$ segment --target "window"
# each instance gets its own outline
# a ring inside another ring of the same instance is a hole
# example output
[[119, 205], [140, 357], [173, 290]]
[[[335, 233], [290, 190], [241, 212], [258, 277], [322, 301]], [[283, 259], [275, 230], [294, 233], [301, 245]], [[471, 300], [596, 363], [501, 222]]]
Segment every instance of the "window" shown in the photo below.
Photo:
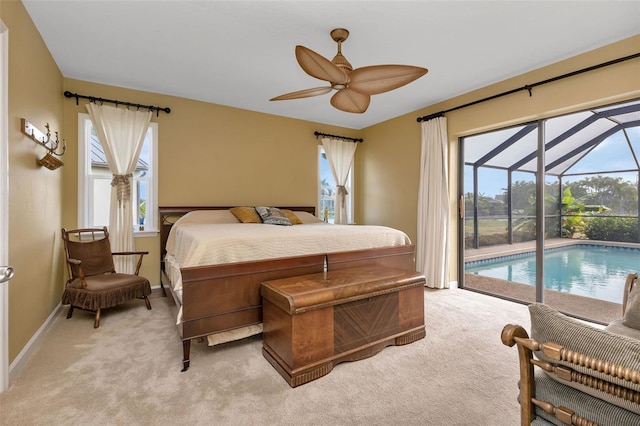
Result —
[[[318, 216], [325, 221], [330, 223], [334, 223], [334, 218], [335, 204], [337, 196], [337, 186], [329, 165], [323, 146], [319, 144], [318, 149], [318, 158], [319, 184], [318, 188], [319, 208]], [[346, 198], [348, 223], [354, 223], [353, 202], [353, 172], [354, 166], [352, 166], [347, 180], [346, 187], [348, 194]]]
[[[97, 227], [108, 226], [112, 175], [107, 165], [105, 154], [99, 142], [88, 114], [79, 114], [78, 145], [79, 158], [78, 163], [79, 182], [78, 189], [78, 219], [80, 227]], [[132, 194], [132, 212], [135, 235], [142, 236], [146, 232], [157, 233], [158, 227], [155, 213], [157, 209], [157, 151], [158, 129], [157, 123], [150, 123], [136, 168], [133, 173]]]

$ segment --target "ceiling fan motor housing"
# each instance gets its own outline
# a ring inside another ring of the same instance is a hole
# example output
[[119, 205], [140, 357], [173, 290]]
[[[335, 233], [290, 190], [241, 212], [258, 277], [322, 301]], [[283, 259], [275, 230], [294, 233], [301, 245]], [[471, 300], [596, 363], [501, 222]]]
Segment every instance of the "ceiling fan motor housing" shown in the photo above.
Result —
[[341, 43], [347, 39], [349, 34], [348, 30], [342, 28], [338, 28], [331, 31], [331, 35], [332, 39], [338, 43], [338, 51], [336, 55], [331, 61], [347, 75], [353, 70], [352, 66], [346, 58], [342, 55], [341, 48]]

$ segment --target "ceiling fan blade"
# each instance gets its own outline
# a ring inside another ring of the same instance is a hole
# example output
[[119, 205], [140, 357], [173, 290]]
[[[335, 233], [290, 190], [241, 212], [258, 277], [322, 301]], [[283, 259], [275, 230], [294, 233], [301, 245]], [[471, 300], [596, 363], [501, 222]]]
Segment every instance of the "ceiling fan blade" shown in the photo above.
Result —
[[296, 57], [299, 64], [305, 72], [313, 77], [333, 83], [345, 84], [349, 82], [349, 77], [334, 64], [330, 61], [317, 53], [303, 46], [297, 45], [295, 51]]
[[356, 113], [364, 113], [368, 108], [370, 101], [370, 96], [362, 93], [357, 92], [348, 88], [338, 91], [331, 99], [330, 104], [341, 111]]
[[380, 65], [376, 66], [369, 66], [356, 69], [349, 74], [350, 79], [349, 88], [364, 94], [371, 95], [382, 93], [401, 87], [415, 80], [428, 72], [426, 68], [404, 65]]
[[329, 86], [324, 87], [320, 87], [302, 90], [281, 95], [270, 99], [270, 101], [285, 100], [296, 99], [317, 96], [325, 94], [331, 91], [333, 89]]

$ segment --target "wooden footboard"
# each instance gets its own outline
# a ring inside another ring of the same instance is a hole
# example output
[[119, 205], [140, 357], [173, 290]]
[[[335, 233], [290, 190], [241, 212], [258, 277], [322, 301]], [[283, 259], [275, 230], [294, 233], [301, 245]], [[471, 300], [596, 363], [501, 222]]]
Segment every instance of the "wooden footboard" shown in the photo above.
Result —
[[362, 250], [346, 251], [327, 254], [327, 269], [332, 271], [363, 266], [376, 266], [415, 271], [415, 245], [404, 245], [398, 246], [378, 248]]

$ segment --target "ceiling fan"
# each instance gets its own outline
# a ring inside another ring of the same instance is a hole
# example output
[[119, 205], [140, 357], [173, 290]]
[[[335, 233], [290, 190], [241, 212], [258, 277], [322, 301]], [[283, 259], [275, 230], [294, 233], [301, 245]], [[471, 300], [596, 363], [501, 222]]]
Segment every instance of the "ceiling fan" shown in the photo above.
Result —
[[330, 61], [312, 50], [300, 45], [296, 45], [295, 52], [298, 63], [305, 72], [313, 77], [329, 82], [330, 86], [317, 87], [289, 93], [272, 98], [271, 101], [296, 99], [322, 95], [336, 90], [330, 102], [333, 107], [342, 111], [354, 113], [364, 113], [368, 108], [371, 95], [382, 93], [401, 87], [415, 80], [428, 72], [426, 68], [404, 65], [382, 65], [361, 67], [354, 70], [352, 66], [342, 54], [341, 45], [348, 37], [349, 31], [342, 28], [331, 30], [331, 38], [338, 43], [338, 50], [336, 56]]

